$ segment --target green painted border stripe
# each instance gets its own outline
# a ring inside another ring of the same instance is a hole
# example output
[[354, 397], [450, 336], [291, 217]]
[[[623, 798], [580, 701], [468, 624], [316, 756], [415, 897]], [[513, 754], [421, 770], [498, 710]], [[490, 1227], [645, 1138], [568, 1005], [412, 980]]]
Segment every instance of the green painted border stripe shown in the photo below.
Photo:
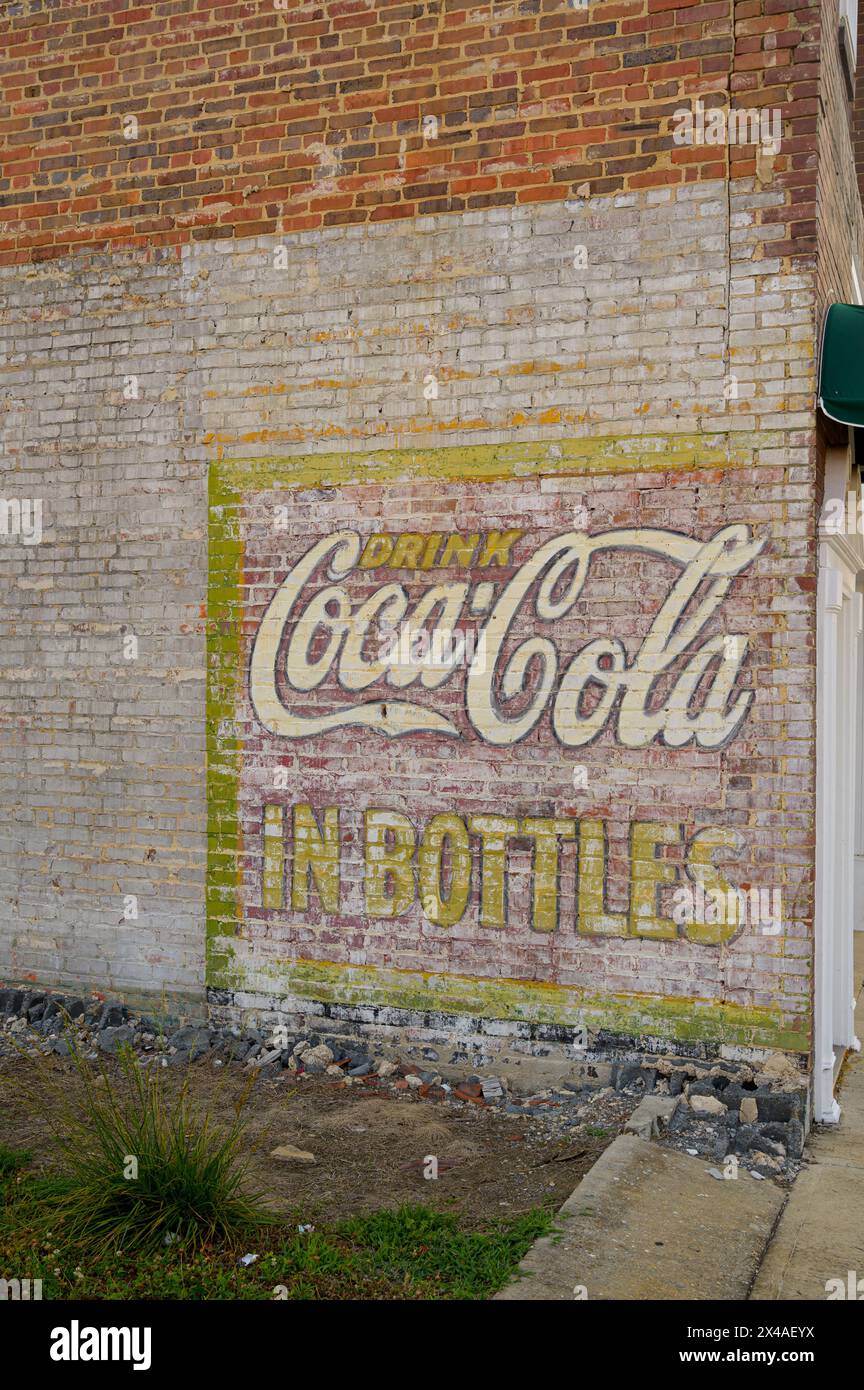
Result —
[[752, 466], [752, 451], [739, 438], [734, 449], [726, 436], [689, 434], [678, 436], [600, 437], [487, 445], [442, 447], [424, 450], [412, 449], [223, 458], [212, 466], [234, 491], [260, 490], [275, 485], [295, 489], [349, 485], [355, 483], [382, 483], [421, 478], [480, 482], [548, 476], [657, 472], [726, 471]]
[[240, 742], [233, 730], [242, 675], [241, 660], [243, 544], [239, 534], [238, 506], [240, 499], [215, 467], [209, 473], [206, 741], [208, 818], [207, 823], [207, 851], [205, 980], [208, 986], [221, 986], [234, 953], [228, 938], [235, 933], [239, 904], [238, 883], [240, 838], [238, 819], [238, 791], [242, 752]]
[[786, 1026], [780, 1006], [752, 1007], [691, 997], [659, 997], [639, 994], [593, 995], [574, 987], [535, 981], [484, 978], [398, 970], [300, 959], [259, 964], [250, 971], [238, 962], [239, 973], [231, 982], [235, 987], [265, 994], [280, 993], [342, 1006], [392, 1007], [423, 1013], [438, 1011], [533, 1023], [608, 1029], [616, 1033], [685, 1041], [707, 1041], [809, 1053], [808, 1033]]

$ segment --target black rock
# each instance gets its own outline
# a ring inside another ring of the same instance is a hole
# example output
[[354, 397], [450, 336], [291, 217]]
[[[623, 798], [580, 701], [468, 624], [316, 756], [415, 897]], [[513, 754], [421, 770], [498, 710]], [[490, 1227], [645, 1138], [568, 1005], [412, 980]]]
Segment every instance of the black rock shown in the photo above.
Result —
[[778, 1141], [770, 1138], [763, 1133], [759, 1133], [754, 1136], [750, 1144], [750, 1152], [754, 1151], [780, 1157], [784, 1156], [778, 1152], [780, 1146], [785, 1149], [785, 1145], [778, 1145]]
[[182, 1027], [169, 1037], [169, 1044], [181, 1051], [187, 1052], [191, 1058], [202, 1055], [210, 1049], [211, 1040], [209, 1031], [205, 1026], [187, 1025]]
[[755, 1125], [749, 1124], [743, 1124], [739, 1126], [735, 1136], [734, 1145], [736, 1153], [745, 1153], [749, 1151], [753, 1142], [758, 1136], [758, 1131]]
[[104, 1052], [111, 1054], [115, 1053], [122, 1044], [131, 1043], [134, 1035], [132, 1028], [128, 1025], [124, 1024], [113, 1027], [109, 1027], [100, 1031], [97, 1038], [97, 1045]]
[[123, 1006], [117, 1005], [105, 1005], [102, 1009], [99, 1018], [98, 1026], [100, 1030], [119, 1027], [126, 1022], [127, 1012]]
[[800, 1097], [795, 1093], [761, 1093], [757, 1092], [755, 1097], [757, 1103], [758, 1117], [761, 1122], [768, 1122], [772, 1121], [787, 1122], [798, 1117], [800, 1112]]
[[711, 1097], [721, 1102], [728, 1107], [736, 1103], [734, 1093], [731, 1095], [727, 1078], [716, 1077], [709, 1080], [700, 1080], [693, 1083], [690, 1087], [689, 1096], [694, 1097]]
[[767, 1138], [776, 1140], [786, 1146], [788, 1138], [789, 1125], [779, 1122], [769, 1122], [759, 1126], [760, 1133]]
[[713, 1156], [718, 1159], [723, 1159], [729, 1151], [730, 1143], [730, 1137], [726, 1131], [721, 1131], [715, 1138], [712, 1147]]
[[5, 990], [0, 990], [0, 1015], [5, 1016], [13, 1016], [18, 1014], [24, 997], [23, 990], [7, 989]]
[[685, 1108], [679, 1106], [675, 1111], [668, 1125], [669, 1131], [673, 1133], [679, 1133], [687, 1129], [690, 1123], [690, 1112]]
[[803, 1152], [804, 1144], [804, 1133], [803, 1126], [799, 1120], [791, 1120], [786, 1127], [787, 1131], [787, 1136], [786, 1145], [789, 1156], [795, 1158], [799, 1158]]

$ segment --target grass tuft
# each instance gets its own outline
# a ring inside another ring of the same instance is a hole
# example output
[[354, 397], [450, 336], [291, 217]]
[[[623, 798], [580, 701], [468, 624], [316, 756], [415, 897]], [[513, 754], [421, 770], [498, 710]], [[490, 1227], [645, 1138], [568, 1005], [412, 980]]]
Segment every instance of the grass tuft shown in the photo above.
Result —
[[0, 1179], [4, 1179], [13, 1175], [19, 1168], [24, 1167], [30, 1160], [33, 1154], [25, 1150], [13, 1150], [0, 1141]]
[[210, 1114], [194, 1110], [185, 1084], [177, 1097], [167, 1095], [159, 1068], [142, 1069], [130, 1048], [118, 1054], [119, 1072], [112, 1078], [102, 1066], [94, 1070], [70, 1040], [70, 1053], [81, 1086], [74, 1101], [63, 1087], [42, 1077], [52, 1103], [44, 1107], [61, 1154], [61, 1170], [34, 1184], [34, 1198], [67, 1243], [104, 1244], [114, 1249], [152, 1251], [176, 1243], [186, 1251], [196, 1251], [211, 1242], [237, 1239], [240, 1234], [272, 1220], [257, 1195], [245, 1190], [248, 1161], [243, 1112], [249, 1089], [236, 1105], [233, 1121], [228, 1129], [213, 1124]]

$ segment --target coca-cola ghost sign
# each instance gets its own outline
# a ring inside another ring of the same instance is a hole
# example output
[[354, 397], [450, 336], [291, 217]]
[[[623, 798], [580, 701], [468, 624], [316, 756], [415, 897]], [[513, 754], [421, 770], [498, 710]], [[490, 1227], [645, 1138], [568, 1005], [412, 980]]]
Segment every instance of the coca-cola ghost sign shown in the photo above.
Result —
[[[249, 689], [257, 719], [273, 735], [288, 739], [317, 739], [349, 725], [388, 737], [424, 734], [459, 740], [473, 735], [491, 746], [516, 745], [548, 717], [556, 739], [567, 749], [588, 745], [610, 724], [620, 745], [639, 750], [657, 740], [671, 748], [719, 749], [739, 731], [755, 697], [738, 679], [749, 646], [745, 633], [706, 631], [737, 575], [749, 567], [764, 545], [744, 524], [732, 524], [703, 541], [659, 528], [616, 529], [592, 535], [571, 529], [532, 546], [530, 531], [493, 532], [487, 538], [460, 537], [463, 552], [474, 558], [457, 576], [433, 580], [428, 571], [458, 567], [459, 544], [440, 535], [362, 538], [357, 530], [343, 529], [313, 543], [280, 582], [256, 630], [252, 652]], [[638, 646], [629, 653], [615, 632], [573, 643], [573, 611], [581, 599], [589, 601], [595, 556], [623, 556], [636, 551], [674, 568], [664, 596]], [[392, 634], [409, 629], [432, 637], [424, 658], [414, 661]], [[464, 717], [448, 697], [456, 681], [464, 684]], [[388, 555], [391, 576], [369, 589], [384, 566]], [[425, 585], [411, 596], [405, 581], [408, 574]], [[470, 636], [470, 641], [449, 641], [456, 630]]]

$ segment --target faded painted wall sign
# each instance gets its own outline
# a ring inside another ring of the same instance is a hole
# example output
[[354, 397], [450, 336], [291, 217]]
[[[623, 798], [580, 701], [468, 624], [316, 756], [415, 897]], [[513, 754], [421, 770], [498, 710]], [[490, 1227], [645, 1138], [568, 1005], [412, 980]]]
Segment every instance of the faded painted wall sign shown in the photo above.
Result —
[[[681, 935], [696, 943], [717, 945], [733, 936], [739, 927], [737, 911], [720, 921], [706, 913], [678, 926], [668, 904], [660, 904], [660, 892], [680, 879], [726, 895], [730, 886], [712, 862], [715, 850], [738, 851], [743, 841], [734, 831], [717, 827], [700, 829], [684, 847], [681, 827], [656, 821], [630, 824], [630, 902], [626, 912], [609, 911], [606, 899], [607, 836], [604, 822], [591, 818], [505, 816], [491, 813], [463, 816], [451, 811], [433, 815], [419, 833], [406, 814], [376, 807], [364, 811], [361, 841], [364, 910], [370, 919], [399, 917], [419, 902], [428, 922], [448, 928], [462, 921], [475, 902], [474, 920], [479, 927], [504, 928], [508, 924], [511, 842], [531, 845], [529, 925], [534, 932], [553, 932], [558, 928], [563, 859], [571, 845], [575, 851], [567, 878], [576, 885], [575, 927], [583, 935], [605, 937], [635, 936], [669, 940]], [[293, 858], [289, 873], [290, 897], [285, 901], [287, 817], [281, 803], [264, 806], [264, 857], [261, 904], [268, 909], [309, 913], [314, 893], [323, 912], [338, 916], [343, 908], [342, 880], [356, 870], [356, 837], [343, 835], [339, 806], [324, 807], [319, 818], [310, 804], [298, 803], [290, 811], [290, 830]], [[684, 852], [678, 863], [662, 856], [671, 845]], [[475, 860], [479, 893], [472, 891]]]
[[[519, 529], [480, 535], [375, 535], [364, 543], [358, 531], [339, 531], [313, 544], [283, 579], [259, 625], [251, 654], [250, 691], [257, 717], [270, 732], [287, 739], [307, 738], [354, 724], [391, 736], [425, 732], [461, 738], [458, 722], [428, 704], [390, 694], [418, 686], [433, 692], [462, 679], [468, 726], [484, 742], [502, 747], [516, 744], [533, 730], [551, 702], [551, 725], [560, 744], [573, 748], [590, 744], [611, 721], [620, 744], [637, 750], [660, 738], [669, 747], [719, 748], [734, 735], [747, 715], [754, 692], [734, 690], [749, 646], [745, 634], [726, 633], [699, 640], [736, 576], [749, 565], [763, 547], [743, 525], [730, 525], [703, 542], [664, 530], [616, 530], [593, 536], [574, 529], [535, 545]], [[680, 571], [632, 660], [616, 634], [591, 640], [565, 658], [555, 640], [556, 624], [570, 614], [589, 586], [594, 555], [634, 551], [673, 562]], [[429, 583], [412, 603], [404, 583], [393, 577], [357, 597], [357, 583], [385, 567], [422, 574], [434, 568], [468, 570], [474, 561], [482, 577]], [[405, 642], [387, 645], [387, 636], [400, 627], [414, 633], [428, 631], [439, 660], [412, 660]], [[328, 713], [304, 714], [301, 705], [334, 674], [344, 698], [340, 707]], [[470, 662], [460, 670], [464, 647], [435, 639], [479, 620], [481, 636]], [[507, 580], [494, 579], [520, 541], [524, 557]], [[526, 614], [534, 632], [522, 641], [513, 641], [519, 614]], [[654, 698], [663, 677], [678, 670], [662, 701]], [[377, 687], [383, 693], [374, 700], [351, 698]], [[276, 678], [278, 661], [284, 664], [284, 685]]]
[[783, 656], [773, 646], [784, 620], [768, 555], [769, 534], [729, 512], [730, 489], [719, 457], [700, 471], [653, 475], [634, 448], [633, 475], [564, 476], [611, 449], [586, 440], [528, 458], [524, 449], [415, 454], [228, 462], [215, 472], [211, 501], [210, 814], [210, 983], [238, 988], [249, 998], [275, 994], [426, 1010], [438, 1006], [477, 1016], [575, 1021], [589, 1001], [588, 1018], [631, 1032], [674, 1030], [742, 1040], [780, 1036], [780, 1010], [770, 989], [751, 987], [746, 961], [778, 956], [783, 931], [760, 940], [736, 907], [739, 893], [776, 888], [771, 827], [759, 824], [765, 740], [777, 737], [771, 686]]

